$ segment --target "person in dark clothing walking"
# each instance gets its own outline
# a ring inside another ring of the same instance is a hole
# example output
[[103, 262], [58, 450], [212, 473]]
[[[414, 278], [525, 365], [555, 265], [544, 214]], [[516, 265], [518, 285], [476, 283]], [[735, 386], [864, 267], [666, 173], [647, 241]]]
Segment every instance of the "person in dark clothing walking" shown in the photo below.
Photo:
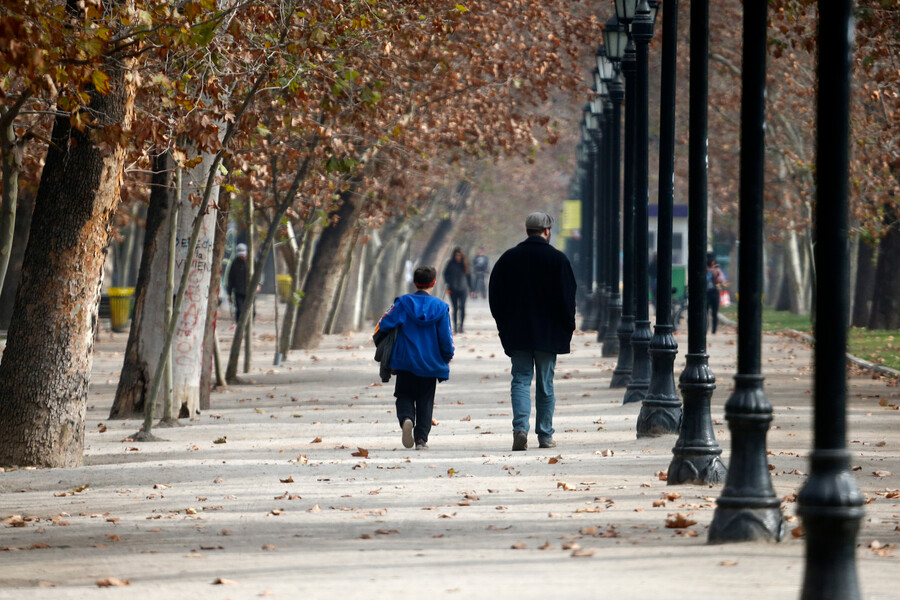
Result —
[[229, 268], [226, 290], [229, 296], [233, 296], [235, 311], [235, 323], [239, 322], [242, 311], [245, 303], [247, 292], [248, 275], [247, 256], [247, 246], [240, 242], [236, 247], [236, 255]]
[[555, 405], [553, 379], [557, 355], [568, 353], [575, 326], [575, 301], [576, 283], [571, 265], [564, 254], [550, 245], [552, 218], [547, 213], [537, 212], [529, 215], [526, 220], [527, 239], [505, 252], [494, 265], [489, 285], [489, 305], [497, 326], [504, 351], [512, 360], [511, 402], [513, 411], [513, 451], [526, 450], [531, 406], [530, 389], [532, 378], [536, 379], [535, 407], [536, 411], [535, 429], [540, 448], [556, 447], [552, 422]]
[[444, 270], [443, 275], [451, 301], [454, 333], [464, 333], [465, 308], [466, 300], [473, 286], [468, 262], [461, 248], [456, 246], [453, 251], [451, 260], [447, 264]]
[[397, 334], [391, 355], [390, 366], [396, 373], [395, 396], [396, 413], [402, 430], [402, 445], [410, 449], [415, 444], [417, 451], [426, 449], [432, 421], [436, 383], [449, 379], [449, 365], [454, 353], [448, 306], [443, 300], [430, 295], [436, 283], [436, 271], [434, 267], [426, 266], [414, 270], [413, 282], [418, 291], [398, 298], [378, 322], [375, 332], [397, 328]]
[[484, 300], [487, 296], [487, 279], [490, 272], [490, 263], [489, 259], [484, 253], [484, 246], [479, 247], [476, 255], [473, 259], [472, 263], [475, 273], [475, 283], [473, 291], [473, 297], [479, 295]]

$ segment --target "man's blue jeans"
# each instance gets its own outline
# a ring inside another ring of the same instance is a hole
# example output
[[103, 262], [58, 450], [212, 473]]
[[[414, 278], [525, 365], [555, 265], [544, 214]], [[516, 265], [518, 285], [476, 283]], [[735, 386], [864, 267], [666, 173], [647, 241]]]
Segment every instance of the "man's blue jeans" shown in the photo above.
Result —
[[531, 406], [530, 388], [533, 376], [536, 384], [535, 402], [536, 414], [535, 431], [540, 442], [552, 439], [554, 431], [552, 424], [555, 402], [553, 383], [556, 354], [539, 351], [514, 351], [511, 356], [512, 367], [511, 400], [513, 412], [513, 431], [528, 432]]

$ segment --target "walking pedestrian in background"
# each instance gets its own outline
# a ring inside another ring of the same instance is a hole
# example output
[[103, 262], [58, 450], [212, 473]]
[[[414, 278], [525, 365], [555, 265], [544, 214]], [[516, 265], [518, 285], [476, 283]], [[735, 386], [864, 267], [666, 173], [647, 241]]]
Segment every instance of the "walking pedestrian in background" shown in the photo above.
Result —
[[466, 300], [472, 287], [472, 280], [469, 265], [464, 253], [460, 247], [455, 247], [452, 253], [452, 257], [445, 267], [443, 275], [451, 301], [450, 304], [452, 312], [453, 326], [454, 333], [464, 333], [465, 310]]
[[555, 407], [553, 380], [557, 355], [568, 353], [575, 326], [575, 301], [576, 283], [571, 265], [564, 254], [550, 245], [552, 218], [544, 212], [534, 212], [526, 218], [525, 227], [528, 238], [505, 252], [495, 263], [489, 285], [489, 302], [504, 351], [511, 359], [511, 401], [513, 412], [513, 451], [526, 451], [531, 409], [530, 385], [534, 377], [536, 382], [535, 405], [535, 429], [540, 448], [551, 448], [556, 446], [552, 421]]
[[475, 257], [473, 259], [473, 266], [475, 273], [475, 283], [473, 293], [473, 297], [479, 295], [484, 300], [487, 296], [487, 278], [490, 272], [490, 266], [489, 259], [484, 253], [484, 247], [480, 246]]

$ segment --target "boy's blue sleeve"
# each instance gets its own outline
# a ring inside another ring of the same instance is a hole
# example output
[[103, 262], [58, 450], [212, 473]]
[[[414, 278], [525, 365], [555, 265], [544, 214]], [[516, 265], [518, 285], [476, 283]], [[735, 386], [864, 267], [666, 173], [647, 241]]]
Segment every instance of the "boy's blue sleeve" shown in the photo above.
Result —
[[384, 314], [379, 321], [375, 330], [376, 333], [382, 329], [387, 330], [395, 328], [401, 321], [401, 315], [402, 311], [398, 307], [396, 300]]
[[438, 340], [441, 356], [446, 363], [450, 362], [454, 355], [454, 347], [452, 337], [451, 324], [449, 314], [449, 305], [438, 327]]

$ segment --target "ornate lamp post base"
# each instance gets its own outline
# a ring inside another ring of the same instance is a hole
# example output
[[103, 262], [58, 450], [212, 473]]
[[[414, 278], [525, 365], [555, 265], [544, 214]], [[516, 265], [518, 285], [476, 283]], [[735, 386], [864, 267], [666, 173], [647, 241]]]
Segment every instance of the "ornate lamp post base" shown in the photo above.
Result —
[[667, 485], [692, 484], [704, 485], [724, 483], [728, 470], [721, 458], [722, 450], [717, 444], [712, 426], [710, 411], [711, 398], [715, 387], [715, 378], [708, 364], [708, 355], [704, 353], [686, 354], [686, 367], [679, 380], [684, 405], [682, 422], [679, 437], [673, 450], [673, 458], [668, 469]]
[[619, 328], [622, 309], [621, 296], [616, 292], [612, 292], [609, 296], [607, 307], [608, 324], [604, 330], [602, 340], [598, 332], [598, 340], [603, 342], [601, 354], [604, 357], [618, 356], [620, 349], [620, 339]]
[[778, 499], [774, 499], [775, 506], [748, 506], [749, 502], [760, 499], [752, 498], [734, 498], [736, 506], [723, 505], [724, 498], [720, 498], [709, 532], [708, 542], [712, 544], [735, 542], [756, 541], [766, 541], [777, 542], [782, 540], [785, 528]]
[[811, 473], [798, 498], [798, 512], [802, 518], [806, 539], [806, 551], [807, 559], [801, 600], [823, 599], [828, 598], [854, 600], [860, 598], [855, 565], [856, 536], [864, 513], [863, 508], [864, 500], [849, 469], [849, 455], [845, 449], [816, 449], [811, 456]]
[[628, 384], [623, 404], [643, 401], [649, 388], [650, 380], [650, 362], [648, 348], [652, 337], [649, 320], [636, 321], [634, 331], [631, 338], [633, 357], [631, 380]]
[[780, 508], [780, 502], [773, 489], [766, 456], [766, 436], [772, 416], [772, 408], [762, 389], [763, 376], [759, 374], [738, 374], [734, 377], [735, 389], [725, 406], [726, 416], [732, 436], [732, 453], [726, 484], [717, 502], [717, 506], [708, 537], [710, 543], [736, 542], [757, 540], [780, 541], [784, 533], [784, 523]]
[[673, 370], [678, 347], [673, 335], [673, 326], [668, 324], [658, 324], [655, 328], [648, 350], [652, 363], [651, 377], [646, 395], [643, 400], [636, 428], [638, 437], [651, 437], [678, 432], [682, 422], [682, 407], [675, 388]]

